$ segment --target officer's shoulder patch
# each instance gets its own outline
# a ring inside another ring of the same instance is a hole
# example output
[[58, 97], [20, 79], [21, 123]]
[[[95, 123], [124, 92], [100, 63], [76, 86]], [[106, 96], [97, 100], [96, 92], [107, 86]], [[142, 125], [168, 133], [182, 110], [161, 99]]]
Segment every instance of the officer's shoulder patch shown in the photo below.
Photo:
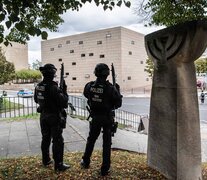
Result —
[[36, 88], [36, 90], [41, 91], [45, 91], [45, 85], [43, 84], [39, 85], [37, 85]]

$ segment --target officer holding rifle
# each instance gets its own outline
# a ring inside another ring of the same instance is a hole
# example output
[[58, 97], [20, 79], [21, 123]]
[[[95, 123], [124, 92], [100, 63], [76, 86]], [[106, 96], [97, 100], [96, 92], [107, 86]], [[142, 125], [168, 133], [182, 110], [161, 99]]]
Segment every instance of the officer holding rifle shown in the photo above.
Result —
[[107, 175], [110, 171], [111, 155], [111, 146], [112, 136], [115, 130], [113, 129], [114, 123], [114, 109], [121, 107], [122, 101], [122, 97], [120, 93], [120, 89], [118, 84], [113, 85], [108, 81], [106, 79], [110, 73], [110, 69], [107, 65], [103, 63], [98, 63], [95, 68], [94, 73], [97, 79], [86, 84], [84, 90], [83, 95], [87, 98], [87, 102], [90, 108], [90, 115], [92, 119], [90, 123], [90, 127], [89, 136], [88, 136], [84, 154], [81, 161], [81, 168], [89, 168], [90, 164], [90, 158], [92, 154], [96, 140], [100, 134], [102, 128], [103, 130], [103, 151], [102, 156], [101, 175], [103, 176]]
[[[60, 86], [63, 88], [59, 88], [57, 83], [53, 81], [57, 70], [53, 64], [45, 64], [44, 66], [39, 68], [39, 69], [43, 76], [43, 81], [38, 84], [35, 88], [34, 98], [35, 102], [39, 104], [38, 111], [40, 114], [40, 124], [42, 136], [41, 148], [42, 152], [42, 162], [44, 166], [49, 166], [52, 162], [50, 157], [49, 148], [52, 140], [53, 146], [52, 144], [52, 148], [54, 163], [54, 169], [57, 171], [65, 171], [70, 166], [63, 163], [64, 145], [64, 140], [62, 134], [64, 127], [65, 129], [66, 118], [66, 114], [64, 108], [68, 108], [68, 100], [67, 87], [64, 80], [62, 82], [64, 83]], [[62, 67], [63, 69], [63, 64]]]

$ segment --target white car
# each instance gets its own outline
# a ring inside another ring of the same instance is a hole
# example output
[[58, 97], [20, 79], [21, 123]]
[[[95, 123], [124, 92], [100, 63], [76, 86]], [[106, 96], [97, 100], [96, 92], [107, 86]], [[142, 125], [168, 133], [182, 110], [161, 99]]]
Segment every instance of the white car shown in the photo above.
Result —
[[33, 95], [33, 91], [26, 89], [20, 89], [22, 90], [18, 91], [17, 96], [20, 97], [33, 97], [34, 93]]

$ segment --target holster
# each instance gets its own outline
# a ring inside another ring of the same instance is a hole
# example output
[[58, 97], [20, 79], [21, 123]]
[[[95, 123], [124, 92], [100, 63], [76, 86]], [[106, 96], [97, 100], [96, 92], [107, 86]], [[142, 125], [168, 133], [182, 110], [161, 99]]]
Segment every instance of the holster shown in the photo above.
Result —
[[111, 134], [112, 138], [117, 131], [118, 126], [118, 122], [115, 122], [114, 118], [115, 120], [115, 111], [112, 111], [110, 115], [111, 117], [111, 123], [112, 121], [111, 128]]
[[112, 124], [111, 131], [111, 135], [114, 136], [114, 135], [117, 131], [118, 126], [118, 122], [113, 122]]
[[61, 128], [64, 128], [62, 129], [66, 128], [67, 112], [66, 114], [66, 112], [63, 108], [60, 113], [60, 124]]
[[40, 113], [42, 113], [42, 109], [41, 106], [38, 106], [37, 108], [37, 112]]

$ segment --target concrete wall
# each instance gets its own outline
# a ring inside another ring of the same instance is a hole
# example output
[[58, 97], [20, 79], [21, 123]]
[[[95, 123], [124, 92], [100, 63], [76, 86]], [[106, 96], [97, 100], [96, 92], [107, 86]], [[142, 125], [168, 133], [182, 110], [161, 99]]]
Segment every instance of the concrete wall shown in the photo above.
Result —
[[122, 27], [121, 32], [122, 41], [121, 42], [122, 72], [122, 86], [124, 90], [128, 90], [135, 89], [141, 87], [146, 86], [151, 84], [151, 78], [149, 78], [147, 73], [144, 70], [146, 63], [147, 55], [145, 51], [144, 42], [144, 38], [143, 34], [138, 33]]
[[[69, 36], [43, 41], [41, 43], [42, 60], [43, 64], [50, 63], [54, 64], [58, 69], [57, 75], [59, 76], [59, 68], [61, 63], [64, 62], [65, 68], [65, 73], [70, 73], [66, 80], [69, 90], [76, 91], [82, 91], [86, 83], [95, 79], [93, 72], [95, 67], [97, 63], [105, 63], [111, 68], [112, 61], [114, 64], [117, 76], [117, 81], [120, 85], [123, 90], [126, 86], [128, 90], [134, 87], [139, 87], [152, 84], [151, 82], [146, 80], [147, 75], [144, 71], [145, 64], [146, 58], [146, 53], [144, 47], [144, 35], [138, 33], [127, 29], [122, 27], [114, 27], [116, 28], [111, 28]], [[126, 81], [126, 77], [132, 76], [131, 81]], [[127, 54], [130, 51], [134, 52], [131, 56]], [[135, 43], [133, 46], [130, 41], [134, 41]], [[111, 75], [107, 78], [111, 81]], [[143, 64], [139, 64], [142, 60]], [[93, 53], [93, 56], [88, 54]], [[81, 55], [86, 55], [82, 58]]]
[[9, 46], [5, 46], [2, 44], [0, 45], [2, 48], [2, 50], [5, 55], [7, 61], [14, 63], [15, 69], [15, 70], [28, 69], [28, 45], [21, 44], [14, 42], [12, 42], [12, 46], [8, 45]]

